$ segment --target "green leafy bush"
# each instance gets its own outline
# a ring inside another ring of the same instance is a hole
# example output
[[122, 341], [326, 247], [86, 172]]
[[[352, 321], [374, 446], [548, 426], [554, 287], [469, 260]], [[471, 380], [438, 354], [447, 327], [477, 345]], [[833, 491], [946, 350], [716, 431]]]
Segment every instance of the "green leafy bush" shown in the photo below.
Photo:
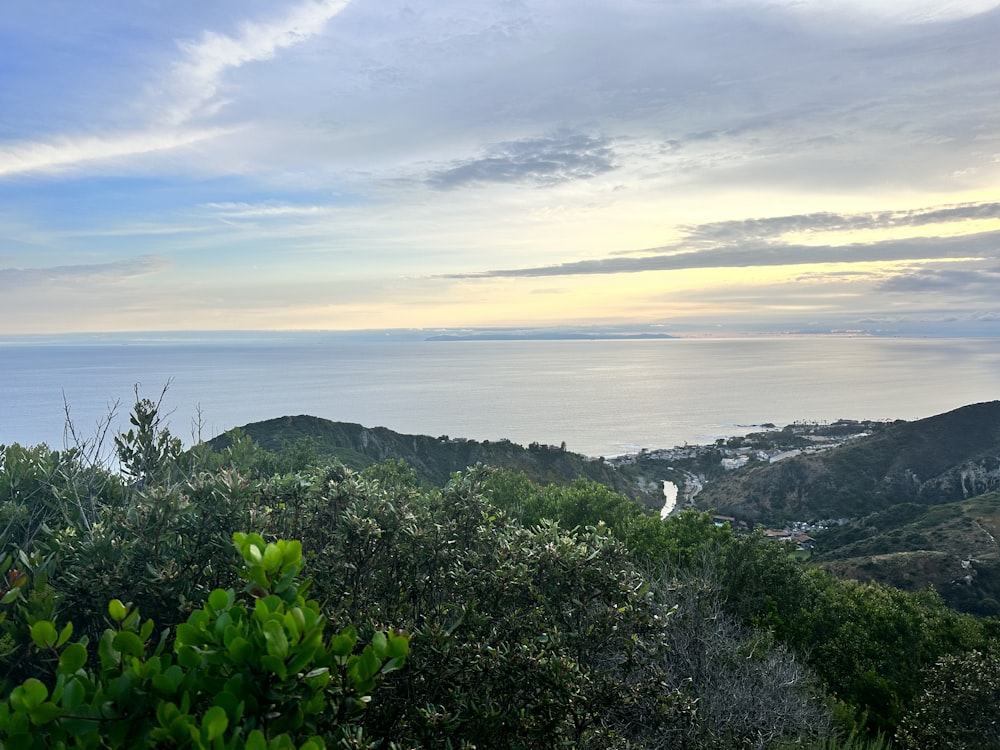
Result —
[[330, 638], [323, 637], [327, 622], [316, 602], [303, 598], [307, 585], [297, 581], [302, 565], [301, 545], [296, 541], [265, 542], [259, 535], [236, 533], [233, 540], [243, 560], [244, 595], [216, 588], [172, 635], [169, 628], [155, 637], [152, 620], [141, 621], [138, 611], [115, 599], [107, 606], [111, 624], [98, 641], [95, 667], [86, 639], [72, 641], [72, 623], [59, 627], [50, 620], [37, 620], [29, 630], [34, 646], [53, 657], [55, 678], [48, 684], [33, 676], [14, 688], [0, 708], [0, 747], [12, 749], [178, 747], [219, 750], [232, 748], [320, 750], [330, 743], [343, 747], [369, 747], [356, 718], [367, 704], [380, 676], [401, 668], [409, 651], [408, 637], [389, 631], [375, 631], [369, 643], [360, 649], [357, 631], [350, 626]]

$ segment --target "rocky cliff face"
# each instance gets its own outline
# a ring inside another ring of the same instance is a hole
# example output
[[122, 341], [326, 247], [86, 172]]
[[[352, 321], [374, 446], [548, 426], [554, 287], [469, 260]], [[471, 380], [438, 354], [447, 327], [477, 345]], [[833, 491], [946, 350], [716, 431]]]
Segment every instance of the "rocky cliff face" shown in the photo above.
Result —
[[922, 483], [917, 495], [933, 499], [944, 496], [956, 499], [964, 499], [977, 496], [1000, 488], [1000, 456], [988, 457], [973, 461], [967, 461], [942, 475]]

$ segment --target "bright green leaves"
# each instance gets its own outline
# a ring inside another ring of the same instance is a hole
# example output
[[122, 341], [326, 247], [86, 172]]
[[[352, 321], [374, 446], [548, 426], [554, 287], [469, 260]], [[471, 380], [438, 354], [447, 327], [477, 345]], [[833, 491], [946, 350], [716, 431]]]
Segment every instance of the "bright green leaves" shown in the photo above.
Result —
[[274, 619], [268, 619], [263, 626], [263, 633], [266, 643], [267, 654], [283, 660], [288, 656], [289, 647], [289, 643], [282, 623]]
[[254, 650], [252, 645], [247, 639], [242, 636], [237, 635], [228, 641], [226, 645], [229, 658], [235, 666], [240, 667], [244, 666], [248, 660], [252, 657]]
[[407, 636], [379, 631], [359, 653], [358, 632], [350, 625], [326, 643], [323, 637], [326, 620], [315, 601], [306, 601], [295, 578], [303, 566], [299, 542], [266, 542], [257, 534], [236, 534], [233, 539], [243, 559], [251, 607], [232, 590], [214, 589], [202, 605], [175, 629], [172, 651], [165, 649], [166, 632], [151, 650], [152, 621], [141, 622], [138, 612], [115, 598], [107, 607], [112, 626], [98, 640], [98, 670], [88, 672], [86, 640], [70, 644], [72, 624], [59, 629], [49, 620], [37, 620], [29, 631], [37, 648], [58, 654], [58, 668], [54, 690], [33, 677], [15, 688], [6, 703], [0, 703], [0, 747], [103, 747], [119, 748], [165, 744], [205, 749], [324, 750], [323, 736], [361, 741], [360, 729], [347, 721], [355, 710], [365, 707], [380, 675], [402, 667], [410, 648]]
[[32, 725], [41, 725], [49, 723], [61, 715], [62, 709], [50, 700], [48, 688], [40, 681], [34, 678], [30, 678], [12, 691], [9, 700], [9, 705], [14, 712], [27, 716]]
[[181, 746], [205, 747], [202, 734], [194, 719], [189, 712], [189, 706], [186, 701], [182, 701], [182, 707], [172, 702], [162, 702], [156, 706], [156, 719], [158, 726], [150, 732], [149, 739], [158, 744], [167, 744]]
[[31, 625], [29, 632], [32, 640], [39, 649], [50, 650], [54, 650], [60, 648], [68, 641], [72, 634], [73, 630], [72, 623], [68, 623], [63, 627], [61, 631], [57, 631], [54, 623], [47, 620], [40, 620]]
[[87, 659], [87, 654], [86, 647], [79, 643], [73, 643], [68, 645], [60, 655], [59, 662], [59, 671], [64, 674], [74, 674], [85, 666]]
[[259, 730], [253, 730], [249, 734], [245, 743], [242, 747], [246, 750], [325, 750], [326, 746], [321, 737], [313, 737], [297, 747], [288, 735], [281, 735], [270, 740], [266, 739], [264, 734]]
[[10, 701], [12, 708], [18, 711], [28, 711], [40, 705], [48, 696], [48, 690], [42, 682], [34, 678], [28, 678], [23, 684], [12, 691]]
[[177, 693], [185, 676], [184, 670], [174, 663], [162, 671], [159, 671], [151, 675], [150, 679], [155, 690], [159, 693], [165, 696], [171, 696]]
[[368, 645], [359, 656], [353, 656], [349, 658], [347, 666], [347, 674], [357, 692], [364, 694], [371, 691], [374, 687], [374, 680], [382, 665], [372, 648]]
[[374, 634], [373, 636], [371, 645], [373, 650], [380, 658], [384, 658], [388, 649], [388, 639], [386, 634], [380, 631]]
[[201, 727], [202, 737], [206, 740], [210, 742], [222, 736], [229, 724], [229, 720], [224, 709], [215, 705], [207, 711], [203, 717]]
[[83, 680], [73, 678], [64, 683], [60, 704], [65, 712], [74, 712], [78, 707], [82, 705], [86, 698], [87, 690]]
[[241, 574], [248, 582], [247, 590], [255, 595], [260, 596], [269, 593], [277, 595], [286, 601], [294, 600], [293, 583], [302, 566], [302, 551], [300, 542], [281, 540], [274, 542], [267, 542], [258, 534], [245, 534], [237, 532], [234, 536], [235, 545], [243, 558], [245, 565], [244, 570]]
[[120, 662], [121, 654], [113, 646], [115, 632], [109, 629], [104, 632], [98, 644], [98, 654], [100, 663], [103, 669], [111, 669], [116, 667]]
[[109, 602], [108, 609], [109, 615], [114, 622], [120, 622], [127, 616], [127, 610], [124, 604], [119, 599], [114, 599]]
[[140, 657], [144, 654], [145, 645], [135, 633], [127, 631], [122, 631], [116, 634], [112, 642], [113, 647], [120, 653], [127, 656]]
[[[356, 693], [365, 694], [373, 689], [377, 676], [396, 670], [402, 666], [409, 649], [409, 641], [406, 636], [377, 631], [373, 634], [372, 642], [363, 649], [360, 654], [354, 652], [358, 641], [357, 632], [353, 627], [348, 627], [331, 639], [330, 649], [342, 676]], [[317, 677], [319, 673], [309, 673]]]
[[35, 623], [31, 627], [30, 632], [33, 642], [40, 648], [54, 648], [58, 636], [54, 626], [51, 622], [43, 620]]
[[217, 612], [227, 609], [233, 605], [234, 596], [232, 592], [219, 589], [212, 591], [208, 598], [208, 603], [210, 608]]
[[353, 652], [357, 639], [357, 632], [352, 626], [344, 629], [341, 633], [333, 637], [331, 641], [330, 647], [332, 654], [340, 660], [344, 660]]
[[269, 571], [277, 570], [281, 566], [283, 557], [282, 552], [277, 545], [271, 543], [266, 546], [261, 562], [265, 570]]

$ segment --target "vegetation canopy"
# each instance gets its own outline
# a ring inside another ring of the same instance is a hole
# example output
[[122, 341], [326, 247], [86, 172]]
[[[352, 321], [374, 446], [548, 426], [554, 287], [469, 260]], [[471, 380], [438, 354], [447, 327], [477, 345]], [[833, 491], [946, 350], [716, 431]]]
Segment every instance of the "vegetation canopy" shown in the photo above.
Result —
[[997, 707], [998, 622], [955, 612], [932, 589], [909, 593], [875, 583], [844, 581], [797, 559], [788, 547], [756, 533], [738, 533], [708, 513], [688, 509], [666, 519], [608, 485], [582, 477], [548, 484], [517, 469], [474, 464], [434, 486], [409, 463], [390, 456], [352, 469], [303, 441], [266, 449], [244, 432], [182, 452], [160, 415], [161, 402], [137, 398], [129, 431], [115, 437], [116, 469], [103, 465], [94, 445], [61, 450], [0, 446], [0, 746], [7, 748], [189, 747], [194, 748], [660, 748], [997, 747], [991, 723], [967, 720], [968, 705], [987, 716]]

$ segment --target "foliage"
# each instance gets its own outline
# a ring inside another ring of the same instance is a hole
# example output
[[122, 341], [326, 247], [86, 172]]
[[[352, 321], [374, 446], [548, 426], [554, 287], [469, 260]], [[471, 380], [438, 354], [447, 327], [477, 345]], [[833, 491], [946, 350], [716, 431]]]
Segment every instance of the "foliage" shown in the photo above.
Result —
[[930, 581], [951, 607], [978, 615], [1000, 615], [1000, 558], [996, 542], [1000, 529], [1000, 492], [991, 492], [957, 502], [938, 505], [902, 505], [832, 529], [819, 535], [822, 554], [819, 559], [827, 568], [841, 576], [882, 582], [906, 590], [924, 588]]
[[997, 715], [997, 708], [1000, 704], [1000, 656], [974, 650], [962, 655], [947, 655], [939, 659], [927, 672], [923, 687], [917, 699], [903, 718], [896, 735], [897, 745], [905, 750], [962, 750], [973, 747], [983, 750], [995, 750], [1000, 747], [1000, 722]]
[[313, 494], [301, 519], [317, 572], [316, 595], [326, 608], [355, 621], [394, 621], [412, 630], [414, 655], [407, 673], [386, 684], [387, 695], [369, 721], [371, 735], [403, 736], [418, 746], [438, 746], [447, 741], [481, 748], [599, 746], [624, 729], [625, 717], [644, 713], [647, 725], [663, 726], [671, 714], [671, 692], [658, 684], [654, 660], [639, 655], [658, 650], [664, 622], [653, 618], [658, 609], [622, 546], [599, 530], [567, 530], [552, 522], [530, 530], [510, 521], [502, 512], [484, 502], [480, 492], [485, 471], [456, 475], [443, 491], [423, 494], [392, 481], [366, 478], [345, 470], [335, 470], [308, 483]]
[[962, 653], [995, 642], [996, 636], [992, 624], [951, 611], [933, 590], [909, 593], [879, 585], [838, 580], [818, 569], [803, 567], [789, 557], [787, 548], [756, 535], [740, 536], [722, 550], [723, 578], [727, 608], [749, 625], [772, 632], [777, 639], [796, 652], [808, 655], [808, 663], [824, 682], [827, 692], [838, 702], [845, 717], [870, 732], [891, 735], [914, 698], [924, 670], [943, 654]]
[[664, 666], [672, 681], [684, 684], [684, 694], [692, 700], [697, 720], [693, 733], [700, 748], [766, 748], [791, 737], [798, 743], [827, 735], [831, 728], [828, 708], [814, 697], [822, 692], [818, 680], [803, 660], [787, 647], [776, 643], [768, 632], [747, 627], [726, 610], [717, 573], [707, 560], [703, 567], [682, 572], [676, 577], [659, 584], [665, 601], [673, 605], [670, 625], [665, 635], [668, 650]]
[[778, 745], [776, 750], [817, 750], [892, 750], [893, 746], [891, 742], [882, 735], [869, 736], [853, 732], [843, 736], [834, 735], [803, 744], [789, 745]]
[[120, 479], [94, 462], [90, 454], [77, 448], [54, 452], [44, 445], [28, 448], [13, 444], [0, 447], [0, 548], [28, 548], [51, 527], [66, 525], [88, 534], [96, 522], [101, 508], [119, 502], [123, 492]]
[[727, 542], [731, 535], [730, 528], [716, 524], [709, 513], [692, 510], [686, 510], [671, 516], [664, 522], [658, 515], [647, 512], [632, 499], [604, 485], [580, 478], [568, 486], [551, 485], [542, 487], [533, 484], [523, 472], [517, 473], [507, 470], [485, 469], [482, 490], [485, 497], [526, 525], [535, 525], [547, 520], [557, 520], [566, 528], [605, 525], [613, 535], [624, 543], [637, 562], [650, 569], [686, 567], [695, 563], [709, 550], [713, 550]]
[[379, 676], [402, 667], [408, 652], [407, 637], [391, 632], [376, 631], [370, 643], [358, 653], [356, 629], [349, 627], [327, 641], [322, 637], [326, 621], [315, 601], [304, 600], [305, 585], [296, 580], [302, 566], [301, 544], [280, 540], [268, 544], [258, 535], [235, 534], [235, 544], [241, 555], [248, 598], [238, 598], [233, 589], [215, 589], [176, 631], [171, 643], [168, 629], [155, 638], [153, 620], [140, 621], [139, 612], [114, 598], [107, 608], [112, 624], [97, 643], [98, 668], [88, 668], [88, 640], [69, 641], [74, 631], [71, 622], [60, 628], [51, 620], [37, 620], [31, 627], [31, 639], [55, 664], [55, 680], [48, 685], [33, 676], [14, 688], [0, 710], [0, 746], [23, 749], [60, 747], [113, 748], [168, 746], [199, 748], [325, 748], [327, 741], [350, 747], [368, 746], [353, 719], [365, 706]]
[[[534, 483], [566, 485], [581, 477], [609, 486], [643, 502], [663, 500], [659, 491], [650, 492], [633, 468], [619, 468], [558, 448], [546, 446], [522, 446], [508, 440], [480, 441], [445, 436], [403, 435], [383, 427], [367, 428], [357, 424], [338, 422], [307, 416], [277, 418], [243, 426], [242, 432], [258, 443], [262, 448], [283, 459], [306, 447], [316, 457], [312, 464], [339, 462], [356, 472], [388, 460], [403, 460], [415, 471], [423, 487], [440, 487], [448, 481], [452, 473], [480, 464], [522, 472]], [[227, 435], [212, 440], [209, 444], [221, 451], [229, 445]], [[306, 467], [300, 464], [279, 471], [299, 471]]]
[[181, 441], [171, 435], [165, 424], [161, 407], [168, 386], [164, 386], [158, 401], [140, 397], [136, 386], [136, 402], [130, 417], [131, 428], [126, 433], [115, 436], [114, 441], [122, 473], [140, 487], [148, 486], [157, 481], [162, 482], [168, 481], [175, 462], [181, 452]]
[[[261, 742], [303, 744], [315, 737], [353, 747], [417, 748], [768, 748], [824, 746], [831, 716], [849, 733], [841, 746], [857, 748], [932, 708], [945, 716], [960, 716], [957, 705], [930, 706], [919, 684], [932, 685], [942, 657], [996, 652], [998, 625], [951, 613], [937, 596], [844, 582], [795, 561], [783, 545], [717, 525], [709, 514], [688, 510], [663, 521], [623, 494], [590, 480], [540, 486], [534, 479], [573, 454], [541, 447], [528, 448], [535, 472], [474, 466], [429, 489], [423, 469], [390, 457], [356, 471], [328, 458], [302, 435], [269, 451], [236, 430], [218, 451], [204, 443], [179, 454], [155, 402], [139, 402], [129, 432], [117, 438], [123, 473], [109, 472], [82, 450], [0, 448], [0, 519], [6, 523], [0, 559], [0, 655], [8, 726], [47, 737], [89, 714], [90, 735], [224, 747], [261, 732]], [[68, 684], [84, 689], [72, 711], [43, 722], [46, 712], [63, 709]], [[403, 643], [386, 624], [409, 631], [405, 669], [396, 669]], [[294, 576], [303, 560], [310, 569], [309, 602]], [[354, 624], [332, 637], [322, 635], [327, 621]], [[466, 442], [436, 439], [453, 452], [473, 451]], [[370, 430], [367, 438], [392, 449], [392, 436]], [[514, 455], [519, 447], [501, 441], [488, 448]], [[377, 701], [365, 703], [374, 676], [379, 680]], [[163, 630], [159, 636], [137, 616], [140, 611]], [[130, 603], [110, 612], [102, 605], [109, 599]], [[362, 438], [344, 427], [344, 440]]]
[[[385, 683], [377, 709], [366, 717], [370, 736], [400, 738], [422, 747], [474, 745], [479, 748], [534, 747], [658, 747], [668, 740], [679, 747], [723, 747], [734, 740], [754, 748], [753, 737], [799, 736], [823, 726], [824, 709], [814, 701], [814, 685], [800, 664], [788, 672], [767, 672], [785, 657], [735, 624], [724, 638], [693, 616], [679, 621], [674, 609], [693, 587], [654, 586], [622, 539], [634, 531], [631, 521], [648, 517], [621, 495], [584, 483], [556, 490], [534, 487], [521, 475], [478, 468], [455, 476], [441, 491], [421, 492], [398, 466], [388, 466], [385, 472], [357, 474], [337, 468], [303, 481], [296, 505], [304, 541], [317, 571], [315, 592], [323, 607], [353, 621], [393, 621], [412, 630], [413, 656], [407, 672]], [[725, 532], [696, 515], [663, 527], [664, 557], [677, 548], [712, 544]], [[732, 685], [741, 683], [755, 721], [739, 726], [725, 719], [731, 707], [722, 697], [727, 683], [713, 669], [695, 669], [695, 664], [740, 664], [749, 652], [756, 655], [748, 670], [731, 669]], [[575, 527], [544, 519], [526, 528], [489, 500], [500, 500], [519, 514], [548, 501], [547, 513], [576, 507]], [[801, 708], [802, 722], [774, 710], [777, 695]], [[684, 660], [672, 649], [684, 641]], [[620, 527], [612, 531], [602, 520], [608, 517]]]
[[652, 524], [644, 518], [642, 524], [632, 530], [628, 538], [629, 547], [643, 554], [645, 559], [674, 571], [696, 568], [704, 563], [706, 559], [719, 555], [735, 539], [728, 524], [718, 524], [710, 513], [689, 509], [670, 515], [664, 523]]

